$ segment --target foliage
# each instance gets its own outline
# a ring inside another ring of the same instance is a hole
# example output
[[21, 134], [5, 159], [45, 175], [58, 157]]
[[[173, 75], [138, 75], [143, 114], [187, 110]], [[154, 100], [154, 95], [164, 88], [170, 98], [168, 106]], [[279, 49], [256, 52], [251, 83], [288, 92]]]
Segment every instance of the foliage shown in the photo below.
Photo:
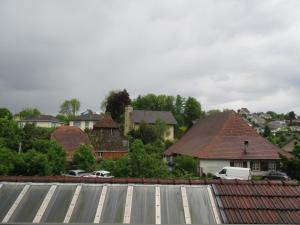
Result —
[[165, 132], [166, 132], [167, 128], [166, 124], [158, 120], [155, 124], [148, 124], [144, 122], [141, 122], [139, 128], [130, 132], [130, 135], [135, 139], [140, 139], [142, 140], [144, 144], [151, 143], [156, 142], [154, 141], [159, 141], [163, 140]]
[[13, 118], [13, 116], [11, 112], [6, 108], [0, 108], [0, 118], [5, 118], [9, 120], [12, 120]]
[[9, 175], [14, 172], [15, 166], [15, 161], [14, 163], [16, 156], [16, 152], [4, 147], [0, 147], [0, 175]]
[[60, 114], [56, 115], [56, 118], [61, 122], [66, 123], [64, 124], [69, 124], [71, 118], [70, 118], [65, 115]]
[[208, 111], [207, 110], [206, 115], [211, 115], [216, 114], [222, 112], [218, 109], [212, 109]]
[[5, 118], [0, 118], [0, 145], [9, 148], [18, 150], [19, 144], [21, 140], [21, 136], [22, 132], [19, 128], [17, 124], [13, 119], [9, 119], [9, 117], [3, 117]]
[[295, 158], [288, 160], [287, 158], [283, 157], [281, 161], [282, 163], [282, 167], [281, 169], [285, 172], [293, 179], [295, 179], [300, 180], [300, 160], [299, 158]]
[[53, 175], [58, 175], [62, 174], [63, 171], [65, 171], [66, 159], [66, 153], [64, 149], [58, 143], [54, 141], [49, 141], [50, 145], [50, 149], [49, 147], [47, 152], [48, 153], [46, 153], [50, 169], [50, 173]]
[[290, 126], [291, 125], [294, 119], [295, 121], [296, 117], [296, 113], [295, 115], [294, 111], [289, 112], [286, 116], [286, 117], [289, 121]]
[[50, 140], [50, 137], [52, 132], [54, 128], [48, 128], [36, 127], [36, 125], [32, 124], [26, 124], [23, 129], [22, 138], [22, 151], [27, 151], [33, 148], [33, 143], [37, 140]]
[[267, 126], [265, 126], [263, 134], [264, 137], [268, 137], [272, 135], [271, 132], [270, 128]]
[[277, 114], [277, 113], [272, 111], [268, 111], [267, 114], [269, 114], [272, 118], [272, 120], [284, 120], [285, 119], [285, 115], [283, 114]]
[[125, 88], [123, 91], [111, 91], [102, 104], [102, 107], [105, 108], [105, 112], [110, 114], [113, 119], [114, 120], [120, 123], [123, 121], [124, 117], [123, 115], [124, 115], [125, 108], [128, 104], [129, 106], [131, 102], [129, 94]]
[[27, 117], [33, 117], [41, 115], [41, 112], [36, 108], [32, 108], [29, 107], [25, 108], [16, 115], [18, 116], [22, 119], [26, 118]]
[[185, 117], [185, 122], [188, 127], [190, 127], [193, 125], [193, 121], [194, 121], [200, 118], [203, 114], [203, 113], [201, 109], [201, 104], [194, 98], [193, 97], [189, 97], [186, 102], [185, 105], [184, 113]]
[[[162, 95], [148, 94], [144, 96], [138, 96], [132, 103], [133, 107], [137, 109], [145, 110], [162, 111], [168, 111], [175, 112], [174, 104], [175, 100], [176, 99], [172, 96]], [[183, 106], [183, 99], [178, 99], [177, 102], [177, 111], [181, 111], [180, 107]]]
[[60, 105], [60, 109], [59, 113], [65, 116], [69, 119], [75, 116], [76, 116], [76, 114], [80, 109], [80, 101], [78, 99], [74, 98], [73, 99], [67, 100], [66, 100]]
[[30, 176], [37, 175], [42, 176], [49, 175], [51, 174], [51, 170], [49, 165], [47, 157], [45, 154], [32, 150], [22, 154], [26, 169], [23, 173], [22, 175], [26, 175]]
[[175, 163], [174, 170], [172, 171], [175, 176], [178, 177], [184, 177], [188, 176], [189, 177], [194, 176], [198, 176], [197, 171], [198, 166], [199, 162], [198, 160], [191, 156], [181, 155], [179, 155], [175, 157]]
[[154, 145], [149, 145], [151, 144], [144, 145], [141, 140], [135, 140], [131, 145], [129, 154], [115, 161], [111, 160], [105, 160], [100, 163], [99, 168], [107, 170], [111, 172], [114, 176], [119, 177], [166, 177], [168, 174], [168, 170], [159, 153], [163, 151], [162, 144], [157, 143]]
[[293, 151], [293, 155], [296, 156], [299, 160], [300, 158], [300, 144], [296, 144], [294, 147]]
[[91, 146], [82, 144], [75, 150], [73, 157], [73, 163], [83, 170], [90, 171], [94, 170], [96, 162], [96, 160], [92, 150]]

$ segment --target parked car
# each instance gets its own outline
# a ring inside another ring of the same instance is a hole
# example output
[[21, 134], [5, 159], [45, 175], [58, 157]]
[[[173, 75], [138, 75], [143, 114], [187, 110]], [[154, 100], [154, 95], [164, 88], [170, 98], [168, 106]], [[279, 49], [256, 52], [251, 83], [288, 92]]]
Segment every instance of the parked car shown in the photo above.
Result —
[[109, 171], [99, 170], [101, 171], [95, 171], [91, 173], [90, 174], [85, 176], [86, 177], [92, 177], [107, 178], [113, 178], [113, 176], [111, 176]]
[[82, 170], [70, 170], [65, 174], [62, 175], [69, 176], [84, 176], [88, 174], [86, 171]]
[[215, 174], [216, 179], [217, 178], [224, 179], [230, 179], [247, 180], [251, 180], [251, 172], [250, 168], [232, 167], [225, 167]]
[[264, 180], [289, 180], [291, 179], [286, 173], [277, 171], [273, 171], [269, 172], [266, 176], [263, 177]]

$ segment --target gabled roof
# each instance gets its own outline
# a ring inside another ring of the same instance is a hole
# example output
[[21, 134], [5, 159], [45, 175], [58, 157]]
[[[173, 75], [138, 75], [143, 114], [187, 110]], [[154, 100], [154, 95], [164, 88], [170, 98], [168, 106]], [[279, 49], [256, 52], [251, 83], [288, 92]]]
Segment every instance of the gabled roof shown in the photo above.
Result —
[[[165, 155], [179, 154], [188, 155], [204, 159], [279, 159], [278, 148], [262, 137], [241, 118], [238, 114], [233, 111], [229, 111], [210, 115], [200, 120], [181, 138], [173, 145], [165, 151]], [[245, 147], [244, 143], [246, 140], [249, 143], [245, 153], [244, 151]]]
[[105, 116], [103, 117], [99, 120], [99, 121], [94, 124], [94, 128], [118, 128], [118, 126], [112, 118], [111, 116]]
[[160, 121], [170, 125], [176, 125], [177, 123], [177, 122], [172, 113], [168, 111], [154, 111], [138, 110], [134, 110], [131, 112], [131, 116], [132, 122], [136, 123], [140, 123], [143, 121], [150, 124], [154, 124], [157, 120], [161, 120]]
[[40, 115], [36, 116], [29, 116], [22, 120], [19, 121], [28, 122], [47, 122], [60, 123], [64, 123], [62, 122], [61, 122], [55, 117], [51, 115]]
[[236, 224], [300, 224], [300, 191], [299, 186], [286, 184], [284, 186], [280, 181], [276, 184], [272, 184], [264, 182], [259, 183], [259, 182], [254, 183], [246, 182], [244, 184], [228, 183], [213, 185], [213, 190], [216, 197], [216, 201], [223, 221], [223, 223]]

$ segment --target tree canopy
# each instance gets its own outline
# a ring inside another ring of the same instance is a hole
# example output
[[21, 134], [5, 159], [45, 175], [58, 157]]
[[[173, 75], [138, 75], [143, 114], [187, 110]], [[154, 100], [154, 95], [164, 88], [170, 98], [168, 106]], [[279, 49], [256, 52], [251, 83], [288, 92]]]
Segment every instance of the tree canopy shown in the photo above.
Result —
[[41, 112], [36, 108], [27, 107], [25, 108], [16, 115], [18, 116], [22, 119], [29, 117], [33, 117], [41, 115]]
[[95, 155], [94, 157], [93, 151], [91, 147], [87, 145], [81, 144], [75, 151], [73, 157], [73, 164], [77, 166], [81, 169], [83, 170], [90, 171], [94, 170], [96, 162]]
[[76, 116], [76, 115], [80, 109], [80, 105], [81, 105], [79, 100], [75, 98], [69, 100], [65, 100], [60, 106], [60, 110], [59, 113], [69, 118]]
[[105, 110], [106, 113], [110, 113], [110, 114], [113, 119], [114, 120], [120, 123], [122, 121], [124, 114], [125, 108], [126, 106], [131, 104], [131, 102], [129, 94], [125, 88], [123, 91], [111, 91], [104, 101], [103, 100], [102, 106]]

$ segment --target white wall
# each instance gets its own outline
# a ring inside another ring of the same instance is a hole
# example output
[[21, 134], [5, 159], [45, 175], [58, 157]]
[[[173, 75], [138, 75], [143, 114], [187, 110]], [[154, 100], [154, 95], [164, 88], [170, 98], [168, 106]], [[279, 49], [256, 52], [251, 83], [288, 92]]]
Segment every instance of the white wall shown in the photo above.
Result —
[[[86, 127], [85, 125], [85, 121], [80, 121], [80, 125], [79, 128], [84, 131]], [[94, 122], [92, 121], [88, 121], [89, 125], [88, 123], [88, 128], [91, 129], [93, 129]], [[70, 121], [69, 125], [71, 126], [75, 126], [74, 121]]]
[[230, 161], [224, 160], [212, 160], [200, 159], [200, 168], [202, 168], [202, 172], [206, 174], [209, 173], [215, 174], [216, 172], [220, 171], [223, 167], [228, 166], [230, 166]]

